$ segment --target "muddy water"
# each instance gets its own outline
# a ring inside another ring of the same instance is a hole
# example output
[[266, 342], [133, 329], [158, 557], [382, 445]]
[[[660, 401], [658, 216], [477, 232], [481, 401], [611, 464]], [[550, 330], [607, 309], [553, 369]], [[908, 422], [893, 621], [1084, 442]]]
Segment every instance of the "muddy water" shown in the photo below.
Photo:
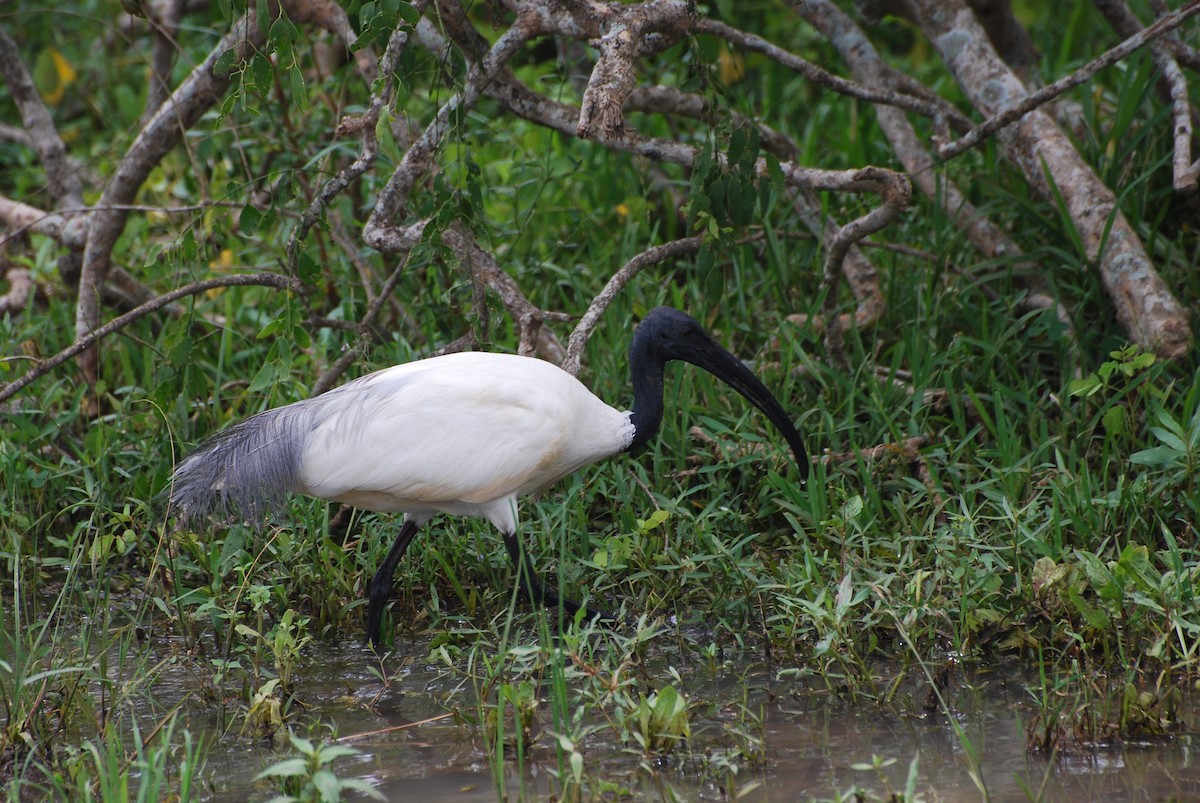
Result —
[[[869, 799], [887, 799], [891, 792], [903, 792], [914, 756], [919, 759], [916, 792], [928, 801], [968, 801], [984, 799], [970, 773], [971, 764], [951, 722], [943, 715], [891, 714], [870, 703], [854, 705], [778, 680], [778, 670], [745, 665], [725, 668], [717, 675], [692, 667], [683, 677], [691, 679], [693, 756], [648, 766], [604, 729], [582, 746], [588, 778], [615, 782], [635, 800], [728, 800], [727, 777], [703, 772], [701, 754], [728, 745], [726, 726], [737, 719], [742, 685], [749, 682], [748, 708], [762, 714], [763, 765], [739, 770], [734, 783], [751, 801], [799, 801], [834, 798], [859, 787]], [[496, 801], [496, 784], [479, 729], [448, 717], [398, 730], [461, 706], [474, 716], [474, 691], [459, 678], [423, 664], [429, 644], [420, 641], [407, 645], [408, 655], [391, 656], [388, 667], [407, 666], [387, 691], [368, 669], [372, 653], [357, 647], [317, 649], [296, 686], [309, 709], [301, 719], [330, 729], [362, 753], [334, 764], [338, 776], [369, 779], [388, 800], [453, 801]], [[1080, 752], [1052, 761], [1026, 753], [1024, 730], [1034, 711], [1022, 682], [995, 674], [961, 678], [948, 693], [959, 725], [979, 754], [981, 779], [992, 801], [1123, 801], [1200, 800], [1200, 761], [1187, 734], [1163, 742]], [[287, 754], [264, 746], [248, 749], [245, 738], [220, 738], [213, 722], [194, 714], [186, 723], [193, 733], [208, 731], [207, 777], [212, 801], [239, 801], [271, 798], [273, 789], [253, 776]], [[529, 749], [522, 769], [509, 760], [502, 780], [512, 799], [546, 797], [556, 788], [549, 772], [557, 766], [551, 738]], [[877, 771], [860, 768], [877, 760], [890, 763]], [[171, 697], [169, 678], [158, 690]]]

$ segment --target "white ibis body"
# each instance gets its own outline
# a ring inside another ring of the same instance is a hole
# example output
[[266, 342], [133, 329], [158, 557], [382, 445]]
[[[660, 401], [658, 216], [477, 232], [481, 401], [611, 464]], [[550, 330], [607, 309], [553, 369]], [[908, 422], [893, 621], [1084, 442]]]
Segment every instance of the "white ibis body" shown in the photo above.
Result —
[[791, 447], [803, 478], [807, 478], [808, 460], [801, 439], [781, 405], [747, 367], [713, 340], [695, 320], [676, 310], [664, 307], [653, 309], [636, 329], [630, 349], [634, 410], [621, 412], [601, 401], [573, 376], [542, 360], [506, 354], [467, 352], [425, 359], [377, 371], [317, 397], [260, 413], [212, 437], [182, 461], [174, 473], [171, 501], [185, 518], [231, 507], [257, 518], [290, 491], [331, 500], [372, 511], [405, 513], [398, 537], [370, 583], [366, 631], [375, 644], [397, 564], [420, 526], [437, 513], [484, 517], [500, 530], [523, 588], [534, 601], [576, 612], [581, 606], [559, 597], [556, 590], [541, 583], [528, 560], [523, 565], [517, 535], [517, 499], [602, 458], [641, 447], [656, 434], [662, 418], [664, 364], [679, 359], [706, 369], [742, 394], [775, 424]]

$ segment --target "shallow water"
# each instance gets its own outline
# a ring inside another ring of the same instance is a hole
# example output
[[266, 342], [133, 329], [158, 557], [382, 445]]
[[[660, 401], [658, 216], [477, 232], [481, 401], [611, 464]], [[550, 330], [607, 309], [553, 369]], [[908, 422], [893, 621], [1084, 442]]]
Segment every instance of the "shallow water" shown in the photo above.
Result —
[[[858, 786], [879, 799], [903, 790], [912, 760], [919, 757], [917, 793], [928, 801], [979, 800], [983, 797], [969, 772], [970, 762], [950, 720], [944, 714], [897, 714], [871, 702], [855, 705], [778, 679], [780, 669], [727, 664], [716, 675], [693, 666], [683, 673], [692, 708], [693, 756], [647, 764], [604, 729], [581, 746], [588, 779], [614, 781], [638, 799], [729, 800], [728, 793], [711, 773], [703, 773], [701, 754], [728, 744], [723, 724], [737, 719], [740, 706], [723, 703], [743, 700], [740, 689], [748, 683], [747, 708], [762, 714], [761, 736], [766, 759], [762, 766], [739, 769], [735, 782], [745, 801], [790, 801], [833, 798]], [[369, 779], [388, 800], [493, 801], [498, 795], [480, 729], [448, 717], [397, 730], [444, 714], [455, 705], [474, 715], [474, 690], [446, 672], [425, 664], [427, 640], [397, 645], [405, 652], [387, 658], [388, 670], [408, 664], [388, 689], [367, 669], [374, 660], [370, 651], [356, 646], [314, 648], [296, 687], [308, 709], [301, 718], [327, 726], [362, 753], [333, 765], [338, 776]], [[1026, 753], [1025, 727], [1035, 711], [1022, 681], [998, 673], [959, 677], [946, 694], [959, 725], [980, 755], [982, 780], [992, 801], [1049, 800], [1200, 800], [1200, 764], [1188, 734], [1158, 742], [1077, 752], [1051, 759]], [[184, 723], [195, 733], [209, 733], [206, 776], [213, 802], [271, 798], [271, 788], [253, 776], [291, 751], [249, 746], [246, 738], [220, 738], [209, 716], [195, 713]], [[557, 766], [553, 740], [547, 736], [527, 751], [523, 768], [506, 761], [504, 783], [513, 799], [546, 797], [557, 788], [549, 772]], [[186, 693], [188, 679], [177, 686], [168, 675], [155, 690], [163, 699]], [[894, 762], [880, 770], [855, 768], [878, 758]], [[1194, 724], [1196, 710], [1190, 710], [1185, 721]]]

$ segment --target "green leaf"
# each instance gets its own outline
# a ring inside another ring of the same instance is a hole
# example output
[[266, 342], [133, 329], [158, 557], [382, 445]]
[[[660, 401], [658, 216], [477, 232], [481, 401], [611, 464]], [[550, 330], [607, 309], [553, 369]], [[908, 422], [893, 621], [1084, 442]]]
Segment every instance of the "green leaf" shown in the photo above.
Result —
[[1137, 370], [1141, 370], [1152, 366], [1156, 361], [1156, 355], [1151, 352], [1141, 352], [1130, 361], [1130, 365]]
[[280, 16], [270, 27], [268, 40], [280, 55], [291, 56], [291, 49], [298, 38], [298, 31], [295, 25], [284, 16]]
[[906, 780], [905, 790], [903, 799], [907, 801], [916, 801], [918, 798], [917, 786], [918, 786], [920, 762], [920, 752], [918, 749], [910, 763]]
[[270, 777], [293, 777], [306, 775], [308, 771], [308, 765], [306, 760], [302, 758], [289, 758], [275, 763], [260, 772], [255, 779], [258, 780]]
[[702, 285], [707, 297], [711, 299], [719, 299], [724, 295], [725, 289], [725, 280], [724, 271], [714, 263], [702, 278]]
[[256, 0], [256, 11], [257, 25], [260, 31], [267, 31], [270, 23], [269, 12], [269, 7], [268, 0]]
[[297, 258], [297, 273], [302, 282], [306, 284], [310, 284], [320, 277], [321, 272], [318, 264], [307, 251], [302, 251]]
[[286, 378], [290, 367], [290, 352], [280, 347], [281, 340], [276, 340], [272, 345], [267, 358], [251, 382], [248, 391], [252, 393], [256, 393], [273, 387]]
[[294, 748], [307, 756], [311, 756], [316, 752], [312, 740], [297, 736], [293, 734], [289, 737]]
[[697, 273], [702, 276], [707, 276], [708, 272], [712, 269], [715, 259], [712, 249], [706, 241], [701, 247], [696, 256], [697, 266]]
[[645, 534], [658, 527], [668, 520], [671, 515], [668, 511], [660, 509], [651, 514], [646, 520], [637, 519], [637, 528], [640, 534]]
[[287, 72], [293, 103], [302, 104], [308, 101], [308, 92], [302, 71], [294, 63]]
[[256, 52], [250, 61], [249, 69], [247, 74], [250, 88], [260, 94], [268, 94], [273, 83], [274, 69], [269, 59], [262, 52]]
[[217, 59], [214, 65], [213, 70], [214, 74], [221, 76], [227, 76], [239, 66], [240, 62], [238, 52], [236, 48], [230, 48], [222, 53]]
[[329, 803], [341, 800], [341, 785], [336, 775], [330, 771], [322, 769], [313, 774], [311, 778], [312, 785], [319, 793], [322, 801]]
[[1102, 611], [1086, 602], [1077, 589], [1069, 588], [1067, 592], [1068, 598], [1091, 628], [1102, 631], [1109, 627], [1109, 617]]
[[1182, 454], [1186, 454], [1188, 450], [1187, 444], [1179, 435], [1167, 429], [1159, 427], [1151, 427], [1149, 431], [1164, 444], [1171, 449]]
[[420, 19], [420, 12], [411, 4], [407, 2], [399, 2], [397, 9], [398, 16], [409, 25], [415, 26]]
[[244, 234], [251, 235], [258, 233], [262, 224], [264, 218], [263, 213], [251, 205], [246, 205], [241, 211], [239, 218], [239, 228]]
[[1158, 446], [1136, 452], [1129, 457], [1130, 462], [1137, 465], [1142, 465], [1152, 468], [1160, 468], [1178, 465], [1180, 456], [1177, 450], [1164, 446]]
[[349, 779], [342, 779], [340, 783], [343, 790], [347, 790], [354, 791], [377, 800], [386, 800], [386, 797], [381, 793], [369, 782], [365, 780], [354, 778]]
[[851, 573], [847, 572], [839, 584], [836, 598], [835, 609], [836, 615], [840, 618], [847, 612], [852, 605], [853, 599], [853, 587]]
[[285, 320], [282, 316], [273, 319], [266, 324], [259, 332], [256, 337], [259, 341], [276, 335], [283, 330], [285, 324]]
[[1097, 374], [1093, 373], [1086, 377], [1070, 381], [1067, 386], [1068, 391], [1071, 396], [1091, 396], [1098, 392], [1104, 386]]
[[354, 748], [343, 745], [327, 745], [320, 748], [319, 752], [321, 759], [325, 764], [339, 758], [359, 755], [360, 751]]
[[865, 505], [861, 495], [855, 495], [846, 501], [842, 507], [841, 513], [843, 521], [850, 521], [858, 518], [864, 510]]
[[1117, 436], [1125, 434], [1128, 431], [1126, 413], [1124, 407], [1119, 406], [1115, 406], [1108, 409], [1103, 416], [1103, 424], [1107, 434]]

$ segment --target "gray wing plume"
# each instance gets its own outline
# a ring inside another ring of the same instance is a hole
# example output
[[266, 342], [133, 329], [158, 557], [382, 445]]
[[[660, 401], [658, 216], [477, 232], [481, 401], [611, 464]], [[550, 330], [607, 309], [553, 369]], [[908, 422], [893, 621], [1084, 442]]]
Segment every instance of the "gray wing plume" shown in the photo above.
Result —
[[178, 465], [174, 473], [170, 500], [183, 520], [199, 517], [211, 512], [224, 513], [235, 510], [258, 524], [267, 513], [281, 507], [286, 493], [296, 488], [305, 438], [313, 424], [306, 401], [261, 413], [232, 426], [204, 442]]

